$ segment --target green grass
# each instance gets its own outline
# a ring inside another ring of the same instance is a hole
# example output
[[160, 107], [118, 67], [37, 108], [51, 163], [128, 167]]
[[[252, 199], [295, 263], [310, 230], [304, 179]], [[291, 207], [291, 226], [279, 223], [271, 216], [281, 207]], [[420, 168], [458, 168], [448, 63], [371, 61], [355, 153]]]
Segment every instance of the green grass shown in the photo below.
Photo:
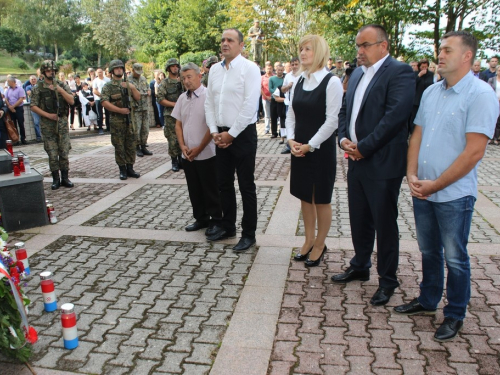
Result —
[[28, 70], [23, 70], [17, 67], [14, 61], [15, 54], [11, 58], [10, 54], [4, 51], [0, 51], [0, 75], [15, 74], [31, 74], [36, 73], [36, 69], [31, 68]]

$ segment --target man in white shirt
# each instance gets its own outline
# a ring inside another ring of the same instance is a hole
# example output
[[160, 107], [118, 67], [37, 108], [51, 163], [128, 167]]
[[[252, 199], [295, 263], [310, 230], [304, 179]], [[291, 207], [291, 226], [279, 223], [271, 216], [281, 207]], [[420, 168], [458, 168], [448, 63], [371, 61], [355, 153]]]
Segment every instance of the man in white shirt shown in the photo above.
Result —
[[256, 188], [254, 180], [255, 161], [257, 145], [256, 123], [260, 92], [260, 71], [256, 64], [240, 56], [244, 46], [243, 34], [238, 29], [228, 29], [223, 32], [221, 42], [221, 48], [224, 61], [211, 67], [205, 105], [206, 120], [214, 141], [217, 146], [216, 152], [217, 172], [218, 183], [221, 199], [223, 218], [220, 228], [216, 228], [213, 235], [206, 238], [211, 241], [215, 241], [236, 236], [236, 219], [237, 207], [234, 183], [234, 174], [237, 173], [239, 188], [243, 200], [242, 236], [239, 242], [233, 249], [237, 252], [246, 250], [255, 243], [255, 234], [257, 223], [257, 207]]
[[[103, 108], [101, 102], [101, 92], [103, 87], [106, 83], [110, 81], [110, 78], [104, 77], [104, 73], [102, 69], [98, 68], [96, 72], [98, 76], [93, 80], [92, 85], [95, 101], [98, 118], [99, 135], [103, 135]], [[106, 120], [106, 131], [110, 131], [109, 122], [109, 114], [107, 110], [105, 110]]]

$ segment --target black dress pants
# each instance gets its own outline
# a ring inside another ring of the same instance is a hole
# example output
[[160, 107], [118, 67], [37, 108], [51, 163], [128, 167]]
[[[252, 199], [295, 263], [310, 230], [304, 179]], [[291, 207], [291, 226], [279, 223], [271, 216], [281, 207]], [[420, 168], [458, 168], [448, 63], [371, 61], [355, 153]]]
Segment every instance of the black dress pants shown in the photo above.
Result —
[[97, 114], [97, 121], [99, 130], [102, 130], [103, 126], [103, 107], [100, 100], [95, 100], [95, 106]]
[[11, 118], [18, 127], [19, 128], [20, 140], [25, 142], [26, 138], [24, 123], [24, 109], [23, 104], [15, 108], [15, 113], [9, 111]]
[[[230, 146], [224, 149], [220, 148], [216, 148], [217, 177], [220, 195], [223, 214], [222, 227], [230, 232], [235, 231], [236, 227], [237, 209], [236, 193], [234, 184], [236, 172], [243, 205], [242, 230], [242, 237], [255, 238], [255, 233], [257, 225], [257, 207], [256, 186], [254, 180], [255, 162], [257, 146], [257, 134], [255, 124], [250, 124], [235, 138]], [[226, 130], [219, 128], [219, 133]]]
[[399, 233], [397, 221], [398, 213], [397, 203], [403, 177], [394, 179], [378, 180], [370, 179], [364, 174], [349, 171], [347, 176], [348, 182], [348, 198], [351, 232], [352, 239], [356, 255], [349, 261], [353, 269], [360, 271], [368, 270], [371, 266], [371, 256], [374, 249], [375, 233], [377, 238], [377, 270], [379, 277], [379, 287], [394, 288], [400, 286], [396, 276], [399, 259]]
[[274, 100], [271, 100], [271, 106], [270, 104], [271, 114], [271, 131], [273, 136], [278, 136], [278, 130], [277, 126], [278, 116], [280, 119], [280, 127], [284, 128], [285, 126], [286, 114], [284, 109], [284, 105], [283, 103], [279, 103]]
[[216, 176], [217, 175], [216, 162], [216, 156], [208, 159], [189, 161], [182, 158], [182, 166], [185, 173], [190, 200], [193, 208], [193, 216], [197, 221], [220, 225], [222, 217], [222, 210]]

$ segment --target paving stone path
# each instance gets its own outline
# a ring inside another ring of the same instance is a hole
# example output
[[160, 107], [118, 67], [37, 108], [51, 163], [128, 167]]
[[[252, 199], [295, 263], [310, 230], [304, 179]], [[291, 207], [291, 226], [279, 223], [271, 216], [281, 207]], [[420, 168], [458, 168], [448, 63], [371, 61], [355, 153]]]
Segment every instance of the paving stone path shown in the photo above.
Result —
[[[331, 283], [330, 277], [344, 268], [353, 254], [347, 204], [347, 162], [338, 149], [336, 183], [332, 200], [333, 218], [327, 240], [328, 250], [325, 261], [320, 267], [309, 269], [291, 260], [292, 253], [302, 244], [304, 233], [299, 201], [289, 194], [290, 155], [280, 155], [284, 145], [264, 134], [263, 124], [259, 122], [256, 167], [258, 210], [257, 246], [244, 254], [235, 254], [230, 250], [238, 238], [210, 244], [202, 232], [188, 233], [182, 229], [192, 220], [184, 172], [173, 173], [162, 129], [151, 129], [148, 145], [154, 156], [138, 158], [135, 169], [141, 173], [140, 179], [119, 180], [109, 135], [73, 138], [70, 159], [70, 177], [76, 185], [73, 189], [51, 190], [47, 159], [42, 143], [18, 147], [30, 156], [34, 167], [46, 176], [44, 183], [46, 196], [56, 207], [59, 224], [12, 233], [9, 242], [26, 241], [33, 275], [25, 290], [32, 301], [29, 318], [38, 331], [40, 340], [33, 347], [32, 367], [41, 375], [108, 374], [212, 374], [216, 375], [323, 374], [500, 374], [500, 147], [489, 146], [479, 171], [479, 192], [474, 214], [469, 246], [472, 268], [472, 296], [463, 330], [455, 341], [440, 344], [432, 340], [432, 335], [442, 319], [442, 304], [435, 317], [406, 317], [393, 314], [391, 307], [416, 297], [421, 276], [421, 265], [409, 192], [404, 182], [399, 200], [401, 251], [399, 274], [401, 285], [387, 307], [372, 307], [368, 301], [378, 285], [374, 271], [370, 281], [338, 285]], [[75, 303], [81, 345], [73, 351], [63, 349], [59, 313], [44, 313], [38, 274], [46, 270], [53, 271], [59, 305], [65, 302]], [[0, 357], [1, 375], [30, 375], [28, 369]], [[242, 218], [241, 199], [238, 193], [238, 218]]]

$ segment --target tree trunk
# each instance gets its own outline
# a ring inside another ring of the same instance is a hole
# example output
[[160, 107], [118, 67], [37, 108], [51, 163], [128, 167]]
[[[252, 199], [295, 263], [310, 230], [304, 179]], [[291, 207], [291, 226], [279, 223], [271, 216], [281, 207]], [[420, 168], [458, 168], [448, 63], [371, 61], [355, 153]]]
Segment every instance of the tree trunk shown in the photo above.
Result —
[[441, 0], [436, 0], [436, 7], [434, 23], [434, 62], [438, 61], [440, 34], [440, 20], [441, 4]]
[[56, 63], [58, 60], [59, 55], [58, 54], [58, 47], [57, 42], [54, 42], [55, 54], [54, 52], [55, 58]]
[[101, 67], [101, 48], [99, 47], [98, 51], [98, 55], [97, 66], [98, 68]]

